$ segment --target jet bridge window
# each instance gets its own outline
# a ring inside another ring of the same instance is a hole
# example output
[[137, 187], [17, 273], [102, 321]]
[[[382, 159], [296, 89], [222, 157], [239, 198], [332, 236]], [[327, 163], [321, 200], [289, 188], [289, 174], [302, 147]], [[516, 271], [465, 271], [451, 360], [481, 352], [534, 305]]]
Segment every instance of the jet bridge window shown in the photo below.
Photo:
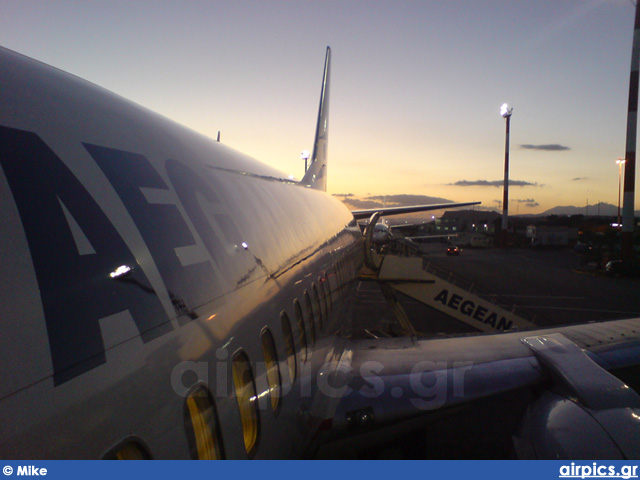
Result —
[[290, 382], [292, 385], [296, 378], [296, 363], [297, 365], [296, 353], [290, 321], [285, 311], [281, 312], [281, 321], [284, 341], [287, 358], [287, 362], [289, 373]]
[[184, 413], [185, 428], [192, 458], [204, 460], [223, 459], [222, 442], [219, 433], [219, 427], [217, 413], [215, 407], [208, 390], [202, 386], [198, 386], [186, 399]]
[[304, 319], [301, 308], [297, 299], [294, 302], [294, 310], [298, 327], [299, 335], [298, 333], [299, 342], [301, 349], [301, 353], [302, 361], [307, 361], [308, 357], [308, 347], [306, 331]]
[[245, 447], [247, 454], [251, 457], [255, 452], [257, 446], [259, 435], [259, 418], [257, 397], [254, 377], [248, 357], [241, 349], [234, 355], [232, 364], [233, 378], [237, 402], [241, 419]]
[[262, 333], [261, 336], [263, 351], [269, 388], [269, 395], [273, 412], [276, 413], [279, 407], [281, 386], [281, 378], [275, 342], [273, 336], [268, 328], [265, 328]]

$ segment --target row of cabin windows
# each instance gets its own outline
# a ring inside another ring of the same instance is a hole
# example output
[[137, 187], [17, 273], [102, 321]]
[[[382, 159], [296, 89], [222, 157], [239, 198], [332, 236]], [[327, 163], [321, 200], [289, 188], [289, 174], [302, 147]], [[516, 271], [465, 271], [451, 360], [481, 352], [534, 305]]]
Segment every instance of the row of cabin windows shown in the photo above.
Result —
[[[208, 389], [200, 384], [186, 398], [184, 409], [184, 424], [192, 459], [224, 459], [223, 446], [215, 404]], [[232, 358], [232, 375], [242, 426], [245, 450], [250, 457], [255, 453], [258, 444], [260, 422], [255, 379], [249, 358], [243, 350], [239, 350]], [[324, 323], [333, 307], [328, 277], [320, 277], [319, 287], [312, 283], [311, 288], [312, 294], [305, 290], [304, 295], [305, 314], [297, 298], [292, 302], [298, 329], [298, 342], [301, 361], [307, 362], [309, 346], [316, 345], [316, 327], [321, 331]], [[278, 413], [281, 399], [282, 381], [275, 340], [268, 327], [264, 327], [261, 333], [261, 341], [266, 370], [270, 402], [274, 414]], [[291, 384], [297, 379], [297, 353], [290, 321], [287, 314], [284, 310], [280, 316], [287, 366]], [[151, 458], [147, 450], [139, 440], [131, 439], [111, 450], [104, 459], [140, 460]], [[342, 287], [347, 277], [345, 270], [346, 262], [337, 262], [337, 273], [338, 289]], [[309, 339], [307, 335], [307, 325], [305, 319], [308, 323]]]

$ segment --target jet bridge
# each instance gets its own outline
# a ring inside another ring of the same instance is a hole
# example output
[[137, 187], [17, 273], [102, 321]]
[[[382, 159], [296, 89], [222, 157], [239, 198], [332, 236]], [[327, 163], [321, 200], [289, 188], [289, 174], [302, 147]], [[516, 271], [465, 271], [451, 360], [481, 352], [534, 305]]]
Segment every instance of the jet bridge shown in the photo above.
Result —
[[382, 213], [377, 212], [372, 215], [364, 233], [365, 263], [366, 267], [361, 276], [362, 279], [376, 280], [380, 283], [383, 294], [389, 302], [396, 318], [405, 331], [413, 336], [418, 335], [393, 292], [399, 292], [483, 332], [500, 332], [537, 329], [535, 324], [490, 301], [440, 277], [428, 269], [428, 260], [420, 256], [401, 256], [388, 254], [383, 255], [375, 251], [372, 244], [374, 228]]
[[383, 293], [392, 306], [395, 316], [403, 327], [412, 335], [417, 334], [392, 293], [399, 292], [483, 332], [498, 332], [530, 330], [538, 327], [533, 323], [502, 307], [451, 282], [444, 279], [429, 271], [427, 258], [411, 256], [381, 255], [370, 250], [367, 255], [367, 269], [360, 278], [380, 281]]

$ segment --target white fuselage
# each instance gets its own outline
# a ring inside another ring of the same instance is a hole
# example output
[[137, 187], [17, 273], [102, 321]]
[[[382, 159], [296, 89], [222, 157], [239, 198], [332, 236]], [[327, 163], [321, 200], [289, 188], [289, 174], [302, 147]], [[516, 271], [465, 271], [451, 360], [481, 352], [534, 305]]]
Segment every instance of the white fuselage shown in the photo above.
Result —
[[[4, 458], [99, 458], [132, 437], [154, 458], [190, 458], [185, 429], [185, 396], [195, 384], [208, 388], [216, 406], [224, 454], [228, 458], [247, 458], [238, 406], [233, 389], [231, 361], [242, 350], [253, 365], [259, 413], [259, 437], [251, 458], [277, 458], [303, 455], [301, 440], [311, 432], [300, 420], [301, 409], [312, 409], [312, 392], [300, 390], [305, 377], [313, 376], [312, 359], [331, 351], [331, 334], [340, 328], [336, 313], [344, 319], [342, 297], [348, 294], [362, 257], [360, 232], [347, 208], [327, 194], [287, 181], [279, 172], [91, 84], [7, 50], [0, 50], [0, 71], [3, 75], [0, 103], [0, 195], [3, 224], [0, 239], [0, 305], [3, 315], [0, 343], [0, 425], [0, 452]], [[283, 395], [276, 413], [271, 407], [260, 335], [267, 327], [273, 335], [281, 371]], [[294, 338], [298, 373], [296, 380], [289, 379], [281, 318], [282, 311], [289, 317]], [[303, 323], [297, 323], [294, 301], [302, 307]], [[311, 354], [304, 354], [303, 338]]]

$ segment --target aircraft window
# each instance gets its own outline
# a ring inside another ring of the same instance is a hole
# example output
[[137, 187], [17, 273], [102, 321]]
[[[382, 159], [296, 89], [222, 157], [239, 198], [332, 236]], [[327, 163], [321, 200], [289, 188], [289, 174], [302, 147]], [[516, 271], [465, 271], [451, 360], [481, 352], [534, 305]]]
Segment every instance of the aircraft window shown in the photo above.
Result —
[[222, 443], [219, 434], [218, 419], [214, 404], [207, 389], [199, 385], [196, 390], [187, 397], [185, 404], [185, 426], [192, 459], [210, 460], [222, 459]]
[[342, 261], [342, 285], [344, 286], [348, 284], [349, 276], [349, 265], [347, 260], [345, 256]]
[[304, 320], [301, 309], [299, 303], [296, 298], [294, 301], [294, 310], [298, 327], [298, 336], [301, 352], [302, 361], [307, 361], [307, 347], [308, 349], [306, 330]]
[[325, 292], [325, 297], [327, 312], [327, 316], [332, 309], [332, 307], [331, 288], [329, 280], [329, 276], [325, 276], [325, 278], [321, 280], [321, 285], [323, 285]]
[[269, 392], [272, 410], [277, 413], [280, 399], [281, 379], [275, 343], [273, 336], [268, 328], [265, 328], [262, 333], [261, 338], [267, 373], [267, 379], [269, 386]]
[[281, 312], [281, 320], [286, 353], [287, 355], [287, 363], [289, 370], [289, 377], [292, 385], [296, 377], [296, 364], [297, 362], [292, 330], [290, 322], [286, 312]]
[[328, 318], [328, 313], [326, 299], [326, 291], [323, 284], [325, 280], [321, 277], [318, 277], [318, 287], [320, 302], [320, 307], [324, 321]]
[[310, 311], [309, 316], [310, 317], [312, 322], [315, 324], [316, 320], [320, 321], [318, 307], [317, 303], [313, 303], [311, 300], [311, 297], [307, 291], [305, 289], [305, 296], [308, 300], [308, 305], [311, 305], [308, 307], [309, 313]]
[[304, 294], [306, 315], [310, 322], [310, 327], [312, 340], [312, 344], [315, 344], [316, 338], [316, 330], [314, 317], [312, 304], [311, 299], [309, 293], [305, 289]]
[[344, 259], [342, 256], [338, 262], [336, 270], [337, 278], [338, 294], [341, 298], [342, 293], [342, 289], [344, 285], [345, 281], [344, 280], [345, 276], [344, 271]]
[[146, 460], [151, 459], [150, 455], [140, 442], [130, 439], [125, 441], [125, 442], [114, 448], [104, 456], [104, 460]]
[[324, 311], [323, 304], [320, 299], [320, 296], [318, 292], [318, 289], [315, 284], [312, 284], [312, 288], [314, 297], [315, 304], [319, 313], [319, 326], [321, 330], [323, 327], [323, 322], [325, 313]]
[[257, 445], [259, 433], [259, 421], [257, 399], [254, 377], [248, 357], [243, 351], [239, 351], [234, 355], [232, 364], [233, 378], [235, 388], [236, 398], [240, 414], [244, 438], [245, 449], [248, 455], [252, 456], [255, 451]]

